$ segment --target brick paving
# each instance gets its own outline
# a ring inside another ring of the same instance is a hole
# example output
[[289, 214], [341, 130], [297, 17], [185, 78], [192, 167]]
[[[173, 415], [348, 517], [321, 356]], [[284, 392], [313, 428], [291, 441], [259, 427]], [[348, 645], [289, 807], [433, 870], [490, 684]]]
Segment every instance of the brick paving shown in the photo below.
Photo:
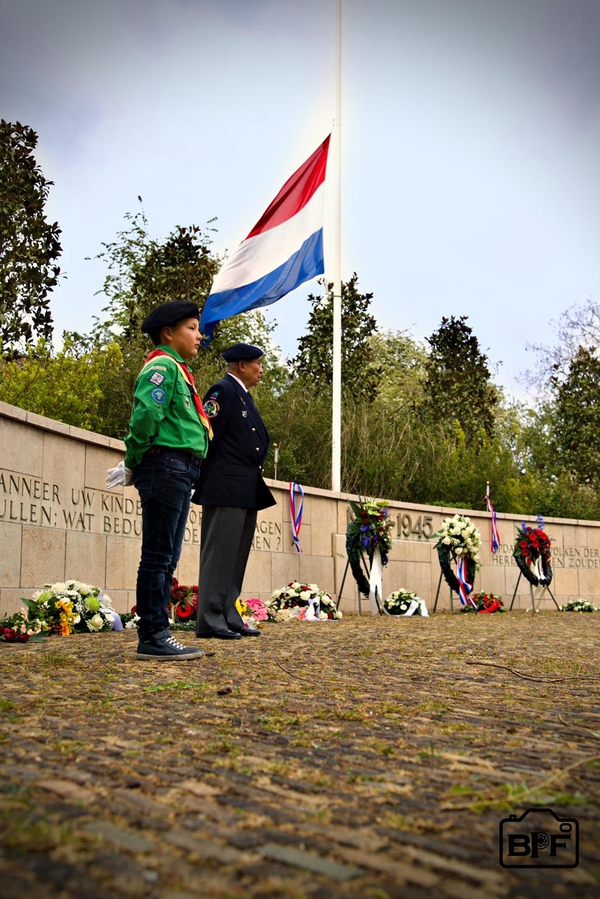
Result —
[[[600, 893], [600, 615], [546, 612], [485, 615], [439, 614], [429, 619], [347, 618], [340, 622], [267, 624], [261, 637], [230, 642], [202, 641], [206, 657], [187, 663], [150, 663], [134, 660], [134, 632], [53, 638], [41, 644], [0, 644], [1, 677], [0, 896], [6, 899], [114, 899], [121, 896], [160, 899], [283, 897], [290, 899], [420, 899], [424, 897], [593, 897]], [[498, 846], [499, 821], [538, 805], [579, 822], [580, 860], [578, 867], [501, 867]], [[196, 643], [192, 633], [177, 634], [186, 645]]]

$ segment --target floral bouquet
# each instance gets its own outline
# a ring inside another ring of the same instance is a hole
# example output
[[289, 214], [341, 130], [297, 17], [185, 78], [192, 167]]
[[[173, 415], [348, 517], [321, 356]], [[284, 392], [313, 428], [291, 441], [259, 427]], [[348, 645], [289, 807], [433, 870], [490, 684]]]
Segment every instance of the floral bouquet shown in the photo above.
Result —
[[269, 615], [268, 606], [259, 598], [251, 598], [246, 600], [236, 599], [236, 607], [243, 620], [245, 625], [249, 627], [259, 628], [265, 621], [269, 620]]
[[110, 598], [99, 588], [74, 580], [52, 584], [46, 584], [42, 590], [35, 592], [31, 600], [23, 599], [29, 620], [41, 622], [41, 633], [67, 635], [77, 632], [93, 632], [110, 631], [120, 624], [119, 616], [114, 612]]
[[[481, 545], [481, 536], [479, 531], [468, 516], [456, 514], [443, 520], [439, 530], [432, 535], [432, 539], [437, 539], [436, 547], [442, 572], [446, 581], [452, 590], [459, 595], [464, 606], [467, 602], [468, 595], [471, 591], [475, 575], [480, 566], [479, 556]], [[456, 576], [451, 567], [451, 560], [456, 564]]]
[[413, 592], [405, 589], [400, 589], [393, 592], [384, 600], [383, 607], [384, 613], [397, 616], [409, 616], [416, 615], [425, 617], [429, 617], [425, 602]]
[[30, 619], [28, 609], [24, 607], [17, 612], [10, 616], [8, 616], [0, 621], [0, 641], [11, 643], [25, 643], [31, 640], [38, 641], [43, 639], [42, 628], [42, 622], [38, 619]]
[[167, 607], [167, 612], [172, 623], [177, 624], [187, 623], [192, 621], [195, 628], [195, 622], [198, 603], [198, 585], [186, 586], [180, 585], [176, 578], [173, 578], [170, 596], [171, 600]]
[[389, 504], [385, 501], [375, 501], [368, 498], [361, 502], [348, 501], [355, 517], [349, 525], [347, 531], [347, 537], [352, 539], [367, 551], [370, 557], [377, 546], [380, 550], [383, 565], [387, 564], [387, 558], [392, 546], [392, 538], [391, 529], [395, 526], [389, 517]]
[[282, 621], [294, 618], [301, 620], [317, 620], [342, 619], [342, 614], [336, 607], [331, 595], [321, 589], [315, 584], [303, 584], [294, 580], [282, 588], [274, 591], [267, 605], [268, 621]]
[[486, 613], [505, 612], [507, 611], [502, 601], [501, 597], [484, 591], [481, 591], [470, 596], [471, 602], [462, 608], [461, 612], [473, 612]]
[[551, 554], [551, 541], [544, 530], [544, 520], [539, 514], [537, 520], [537, 527], [532, 527], [523, 522], [517, 530], [517, 537], [513, 553], [517, 566], [526, 579], [535, 586], [541, 585], [546, 586], [550, 584], [552, 579]]
[[591, 613], [600, 611], [600, 610], [595, 607], [591, 601], [579, 598], [572, 600], [560, 607], [560, 611], [569, 612], [580, 612]]

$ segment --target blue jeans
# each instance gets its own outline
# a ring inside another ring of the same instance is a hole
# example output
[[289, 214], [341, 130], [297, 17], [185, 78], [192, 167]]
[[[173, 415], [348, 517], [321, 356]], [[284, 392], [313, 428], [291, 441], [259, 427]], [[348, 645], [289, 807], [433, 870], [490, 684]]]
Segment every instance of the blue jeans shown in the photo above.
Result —
[[180, 557], [190, 503], [192, 485], [199, 475], [200, 460], [186, 453], [156, 447], [155, 452], [146, 452], [139, 466], [134, 469], [133, 482], [139, 493], [142, 507], [142, 549], [136, 587], [136, 611], [139, 616], [138, 631], [140, 640], [148, 639], [152, 634], [168, 629], [169, 623], [166, 607], [170, 601], [170, 597], [173, 575]]

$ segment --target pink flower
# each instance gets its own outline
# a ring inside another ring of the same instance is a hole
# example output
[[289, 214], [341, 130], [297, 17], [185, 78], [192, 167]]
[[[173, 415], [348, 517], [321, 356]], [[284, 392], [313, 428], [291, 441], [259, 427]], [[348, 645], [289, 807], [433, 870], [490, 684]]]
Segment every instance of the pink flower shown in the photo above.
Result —
[[252, 616], [258, 621], [266, 621], [268, 618], [268, 610], [266, 604], [259, 598], [252, 598], [244, 601], [252, 614]]

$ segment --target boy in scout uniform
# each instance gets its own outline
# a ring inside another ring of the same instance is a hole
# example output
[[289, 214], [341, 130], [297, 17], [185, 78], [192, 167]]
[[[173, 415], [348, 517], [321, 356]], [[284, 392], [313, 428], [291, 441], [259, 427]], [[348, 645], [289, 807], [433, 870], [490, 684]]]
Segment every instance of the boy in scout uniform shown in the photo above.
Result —
[[269, 435], [249, 391], [259, 383], [262, 373], [262, 349], [241, 342], [221, 353], [227, 364], [226, 376], [210, 388], [204, 399], [206, 411], [215, 432], [192, 501], [202, 504], [201, 550], [197, 626], [197, 637], [234, 640], [261, 634], [257, 629], [246, 627], [234, 604], [240, 593], [256, 524], [258, 510], [274, 505], [276, 501], [262, 478], [262, 469], [269, 447]]
[[133, 483], [139, 492], [142, 506], [142, 548], [136, 588], [136, 610], [140, 618], [138, 625], [139, 641], [136, 659], [163, 661], [190, 660], [204, 655], [201, 650], [185, 647], [170, 634], [166, 607], [169, 602], [173, 575], [179, 559], [190, 505], [191, 488], [199, 473], [201, 461], [206, 455], [212, 431], [194, 384], [193, 376], [183, 360], [196, 357], [200, 345], [199, 310], [195, 302], [175, 301], [158, 306], [143, 322], [142, 331], [150, 336], [155, 348], [149, 355], [136, 381], [124, 462], [109, 470], [108, 487]]

